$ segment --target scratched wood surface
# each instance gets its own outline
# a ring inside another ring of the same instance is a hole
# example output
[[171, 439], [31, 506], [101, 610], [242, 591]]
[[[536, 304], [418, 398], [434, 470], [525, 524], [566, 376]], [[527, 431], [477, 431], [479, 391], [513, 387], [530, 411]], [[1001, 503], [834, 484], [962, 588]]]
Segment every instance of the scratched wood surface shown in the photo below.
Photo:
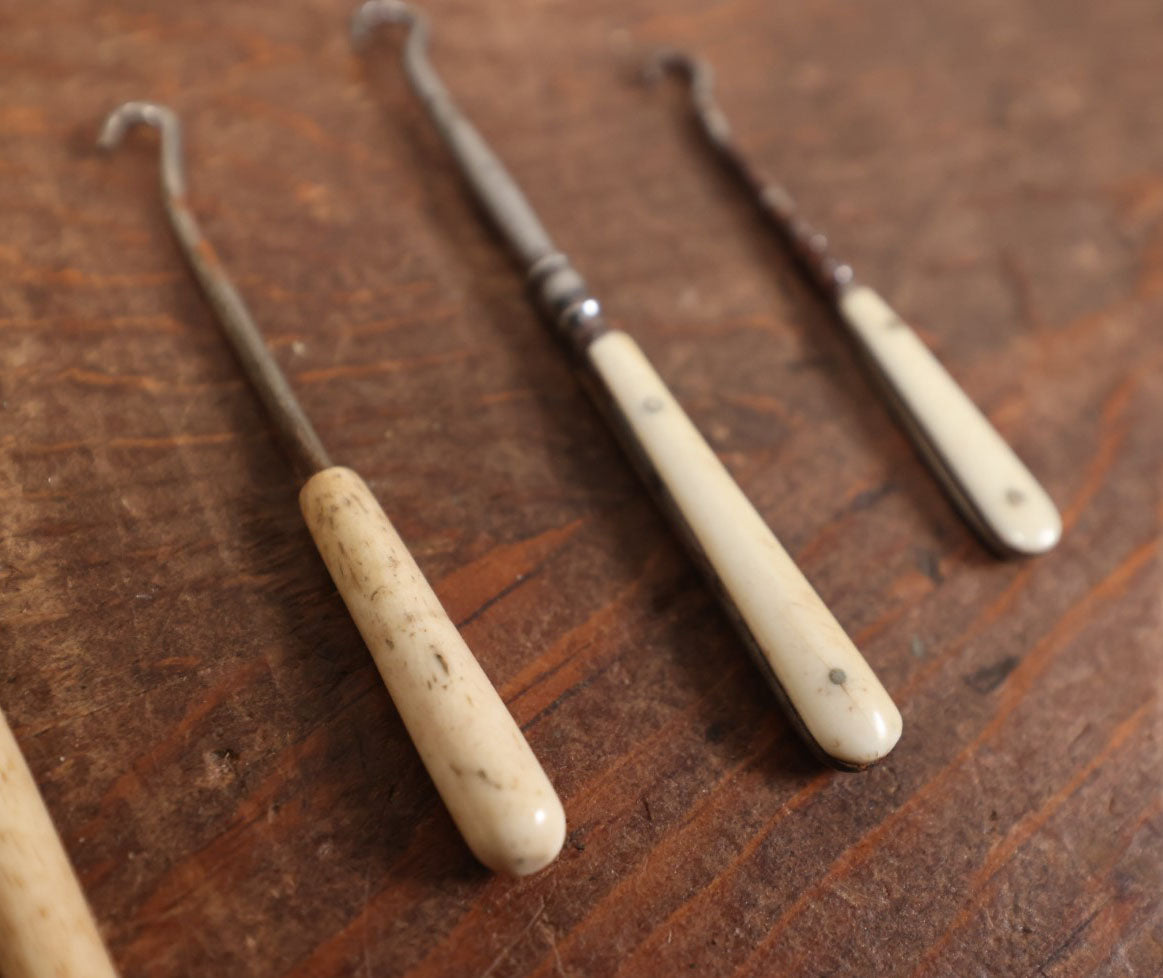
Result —
[[[522, 283], [473, 207], [399, 72], [390, 40], [362, 62], [348, 52], [345, 2], [0, 2], [0, 697], [74, 860], [115, 959], [126, 976], [873, 976], [1159, 975], [1163, 970], [1160, 882], [1160, 482], [1163, 471], [1163, 128], [1158, 91], [1163, 9], [1155, 0], [976, 0], [963, 4], [804, 2], [507, 4], [505, 17], [465, 0], [435, 4], [434, 59], [618, 323], [629, 328], [902, 704], [906, 735], [889, 761], [859, 776], [822, 770], [806, 753], [523, 296]], [[294, 480], [168, 237], [156, 195], [155, 140], [144, 133], [108, 160], [91, 149], [101, 115], [134, 96], [168, 101], [187, 122], [192, 202], [336, 459], [364, 473], [541, 756], [566, 805], [571, 835], [553, 868], [517, 883], [476, 866], [440, 805], [299, 518]], [[1033, 563], [995, 561], [970, 536], [877, 398], [834, 324], [697, 141], [676, 87], [647, 91], [629, 81], [635, 57], [658, 42], [691, 46], [715, 61], [722, 100], [748, 150], [786, 182], [859, 270], [921, 331], [1060, 502], [1068, 529], [1058, 551]]]

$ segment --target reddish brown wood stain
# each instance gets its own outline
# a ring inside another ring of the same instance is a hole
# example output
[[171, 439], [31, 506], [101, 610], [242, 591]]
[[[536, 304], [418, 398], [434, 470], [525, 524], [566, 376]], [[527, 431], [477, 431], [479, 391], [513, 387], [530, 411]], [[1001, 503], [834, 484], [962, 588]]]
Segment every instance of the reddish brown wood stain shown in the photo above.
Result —
[[[902, 704], [906, 735], [888, 761], [855, 777], [821, 770], [780, 716], [731, 630], [525, 300], [521, 281], [478, 218], [396, 67], [391, 43], [359, 61], [346, 50], [346, 4], [292, 3], [269, 9], [215, 1], [199, 5], [12, 4], [0, 14], [0, 213], [0, 699], [57, 821], [120, 968], [130, 976], [771, 976], [1155, 975], [1160, 973], [1159, 418], [1163, 416], [1163, 128], [1157, 125], [1159, 5], [1117, 0], [1083, 9], [1039, 0], [969, 4], [518, 4], [503, 21], [474, 5], [434, 4], [433, 58], [619, 326], [628, 327]], [[105, 111], [136, 96], [168, 101], [187, 123], [190, 201], [334, 456], [366, 475], [563, 794], [572, 834], [556, 866], [521, 883], [487, 876], [457, 839], [300, 520], [293, 478], [171, 241], [156, 194], [156, 152], [146, 133], [112, 159], [90, 149]], [[838, 331], [691, 130], [680, 91], [636, 89], [616, 69], [627, 43], [689, 46], [717, 65], [720, 97], [750, 155], [781, 177], [836, 244], [921, 332], [1056, 497], [1068, 524], [1060, 550], [1034, 563], [997, 563], [975, 544], [870, 388]]]

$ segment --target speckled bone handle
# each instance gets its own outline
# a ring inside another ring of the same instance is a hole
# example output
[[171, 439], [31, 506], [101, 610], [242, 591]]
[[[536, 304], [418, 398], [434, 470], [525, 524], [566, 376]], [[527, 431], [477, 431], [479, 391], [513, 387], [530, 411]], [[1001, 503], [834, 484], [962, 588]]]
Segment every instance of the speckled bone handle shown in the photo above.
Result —
[[901, 414], [945, 484], [984, 538], [999, 551], [1020, 555], [1042, 554], [1055, 546], [1063, 530], [1058, 510], [1039, 482], [911, 328], [892, 309], [875, 291], [863, 285], [849, 285], [838, 292], [838, 309], [871, 362], [887, 384]]
[[884, 757], [896, 743], [903, 727], [898, 709], [858, 650], [686, 415], [632, 338], [622, 331], [610, 330], [591, 342], [585, 353], [598, 382], [603, 386], [642, 461], [659, 483], [769, 677], [793, 710], [803, 732], [835, 765], [856, 770]]
[[0, 712], [0, 974], [7, 978], [116, 978], [116, 972], [105, 949], [79, 883], [35, 783], [4, 716]]
[[363, 480], [354, 472], [338, 465], [315, 474], [301, 489], [300, 503], [304, 518], [329, 571], [367, 645], [392, 698], [441, 797], [474, 855], [489, 868], [517, 875], [533, 873], [555, 859], [565, 838], [565, 817], [559, 799], [519, 727], [448, 616], [414, 560]]

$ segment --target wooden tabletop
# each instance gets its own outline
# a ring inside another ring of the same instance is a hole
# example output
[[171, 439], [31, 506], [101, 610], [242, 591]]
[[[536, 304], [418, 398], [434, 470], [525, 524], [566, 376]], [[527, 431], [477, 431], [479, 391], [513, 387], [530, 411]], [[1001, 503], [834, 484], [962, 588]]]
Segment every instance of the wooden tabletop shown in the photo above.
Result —
[[[185, 976], [987, 976], [1163, 974], [1159, 539], [1163, 461], [1163, 147], [1159, 63], [1163, 8], [1155, 0], [806, 3], [507, 3], [504, 17], [468, 1], [433, 3], [433, 59], [617, 323], [630, 330], [901, 704], [906, 733], [889, 760], [860, 775], [826, 771], [802, 747], [729, 625], [525, 298], [521, 276], [483, 222], [402, 76], [390, 40], [360, 60], [344, 38], [349, 3], [0, 2], [0, 696], [125, 978]], [[571, 830], [554, 866], [521, 882], [492, 876], [473, 861], [440, 803], [300, 519], [296, 482], [171, 240], [157, 196], [156, 138], [139, 132], [111, 159], [92, 148], [102, 115], [127, 97], [166, 101], [187, 124], [190, 200], [334, 457], [366, 476], [560, 789]], [[678, 87], [633, 84], [635, 61], [661, 42], [691, 48], [715, 63], [722, 102], [751, 157], [782, 178], [861, 275], [910, 319], [1060, 503], [1067, 530], [1057, 551], [1033, 562], [997, 561], [971, 535], [884, 406], [830, 315], [698, 139]]]

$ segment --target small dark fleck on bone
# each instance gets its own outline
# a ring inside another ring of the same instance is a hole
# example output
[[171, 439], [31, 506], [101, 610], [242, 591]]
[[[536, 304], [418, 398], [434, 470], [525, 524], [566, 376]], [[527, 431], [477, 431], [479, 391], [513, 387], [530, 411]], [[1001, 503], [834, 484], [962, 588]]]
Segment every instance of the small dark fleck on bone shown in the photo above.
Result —
[[847, 678], [845, 671], [839, 668], [833, 668], [828, 672], [828, 677], [831, 682], [836, 685], [842, 685], [846, 682]]
[[662, 410], [664, 405], [661, 399], [655, 396], [650, 396], [645, 399], [642, 404], [643, 409], [648, 413], [656, 413]]
[[1026, 497], [1024, 493], [1020, 490], [1015, 488], [1008, 488], [1005, 494], [1006, 502], [1014, 506], [1020, 505], [1025, 501]]
[[482, 768], [476, 770], [476, 776], [482, 781], [492, 787], [499, 790], [503, 787], [500, 783], [490, 778], [486, 771]]
[[445, 659], [441, 653], [437, 652], [433, 654], [446, 675], [450, 672]]

